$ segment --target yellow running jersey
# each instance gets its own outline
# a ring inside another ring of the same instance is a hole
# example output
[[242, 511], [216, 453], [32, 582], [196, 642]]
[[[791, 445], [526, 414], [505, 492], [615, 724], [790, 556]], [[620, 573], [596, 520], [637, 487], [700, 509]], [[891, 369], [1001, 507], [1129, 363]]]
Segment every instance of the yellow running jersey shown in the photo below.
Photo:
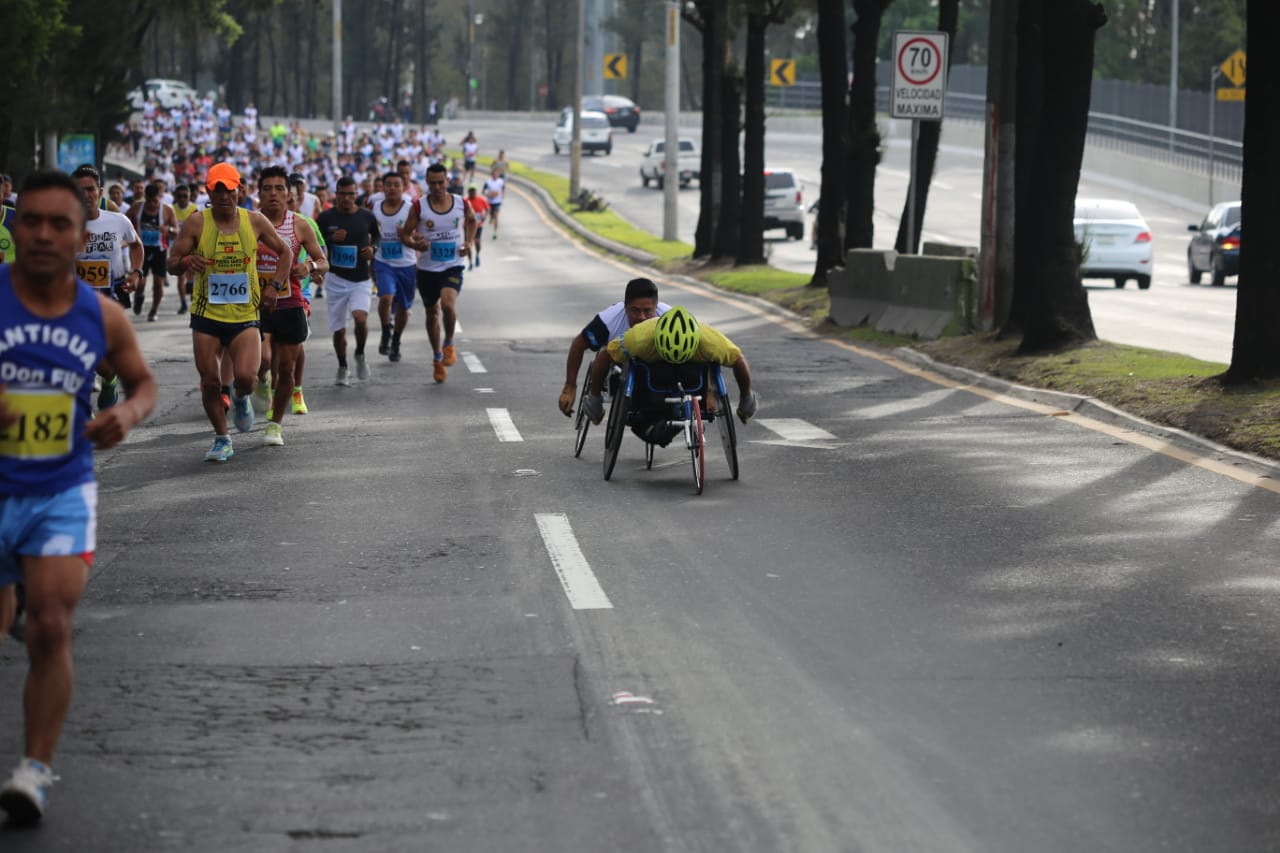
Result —
[[260, 298], [260, 289], [256, 266], [257, 239], [247, 210], [237, 208], [239, 223], [236, 233], [228, 235], [220, 232], [210, 210], [204, 213], [202, 233], [197, 246], [197, 254], [214, 260], [214, 265], [198, 274], [194, 283], [190, 311], [192, 315], [218, 322], [239, 324], [257, 321]]

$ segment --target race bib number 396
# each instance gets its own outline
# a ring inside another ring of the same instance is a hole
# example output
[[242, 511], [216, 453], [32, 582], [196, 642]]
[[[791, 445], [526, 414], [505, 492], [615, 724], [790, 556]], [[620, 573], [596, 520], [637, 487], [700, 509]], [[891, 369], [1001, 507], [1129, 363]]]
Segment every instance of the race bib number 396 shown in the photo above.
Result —
[[64, 456], [71, 452], [73, 441], [73, 424], [74, 398], [65, 392], [55, 391], [25, 391], [9, 389], [5, 394], [6, 407], [18, 413], [18, 421], [6, 428], [0, 428], [0, 457], [28, 460], [50, 459]]

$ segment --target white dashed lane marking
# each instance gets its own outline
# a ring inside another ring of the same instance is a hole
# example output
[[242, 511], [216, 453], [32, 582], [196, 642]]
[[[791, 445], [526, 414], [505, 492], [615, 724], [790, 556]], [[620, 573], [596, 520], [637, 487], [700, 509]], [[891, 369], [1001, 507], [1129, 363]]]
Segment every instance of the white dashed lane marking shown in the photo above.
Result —
[[613, 609], [612, 604], [588, 564], [574, 535], [566, 515], [559, 513], [548, 513], [535, 515], [539, 530], [553, 565], [572, 607], [577, 610], [592, 609]]
[[488, 408], [486, 411], [490, 422], [500, 442], [523, 442], [522, 436], [516, 427], [507, 409], [503, 408]]
[[801, 419], [780, 418], [782, 419], [757, 419], [757, 423], [774, 433], [784, 440], [791, 441], [836, 441], [836, 436]]
[[487, 370], [476, 355], [470, 352], [461, 352], [461, 358], [463, 362], [472, 374], [476, 374], [487, 373]]

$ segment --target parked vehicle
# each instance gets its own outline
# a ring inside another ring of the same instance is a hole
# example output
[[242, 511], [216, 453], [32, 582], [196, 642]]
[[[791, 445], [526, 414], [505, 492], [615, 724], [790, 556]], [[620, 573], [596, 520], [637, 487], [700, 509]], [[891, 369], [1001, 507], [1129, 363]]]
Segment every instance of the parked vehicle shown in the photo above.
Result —
[[1129, 279], [1134, 279], [1141, 290], [1150, 289], [1153, 266], [1153, 249], [1151, 229], [1134, 204], [1124, 200], [1078, 198], [1075, 203], [1073, 226], [1076, 240], [1082, 246], [1081, 277], [1085, 279], [1107, 278], [1112, 280], [1116, 288], [1123, 288]]
[[[612, 153], [612, 131], [607, 116], [599, 112], [581, 111], [581, 122], [580, 140], [583, 152], [603, 151], [606, 156]], [[571, 150], [573, 133], [573, 111], [565, 110], [561, 114], [553, 133], [553, 150], [558, 155], [562, 149]]]
[[805, 226], [805, 209], [803, 205], [803, 186], [797, 175], [789, 169], [770, 169], [765, 171], [764, 230], [784, 228], [788, 238], [798, 240], [803, 239]]
[[1226, 277], [1238, 275], [1241, 238], [1241, 201], [1216, 204], [1199, 225], [1189, 225], [1188, 230], [1196, 233], [1191, 239], [1187, 252], [1189, 280], [1192, 284], [1200, 283], [1203, 272], [1210, 271], [1212, 286], [1224, 286]]
[[199, 93], [185, 82], [178, 80], [154, 78], [146, 80], [141, 87], [136, 87], [129, 92], [127, 96], [130, 107], [135, 110], [141, 110], [146, 100], [151, 97], [159, 107], [166, 109], [172, 109], [187, 103], [199, 100]]
[[583, 98], [582, 107], [584, 111], [596, 111], [604, 113], [613, 127], [625, 127], [630, 134], [636, 132], [641, 116], [641, 108], [630, 99], [619, 95], [588, 95]]
[[[659, 189], [663, 188], [666, 164], [665, 140], [659, 139], [651, 142], [643, 156], [639, 169], [642, 185], [648, 188], [650, 181], [654, 181]], [[697, 145], [692, 139], [682, 138], [678, 140], [678, 161], [679, 187], [686, 187], [700, 176], [701, 155]]]

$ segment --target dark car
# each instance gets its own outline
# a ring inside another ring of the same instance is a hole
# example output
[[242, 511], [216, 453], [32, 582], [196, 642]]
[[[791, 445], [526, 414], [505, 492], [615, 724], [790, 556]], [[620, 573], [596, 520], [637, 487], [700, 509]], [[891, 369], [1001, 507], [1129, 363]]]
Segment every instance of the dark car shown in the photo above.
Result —
[[630, 133], [634, 133], [639, 125], [641, 114], [641, 108], [628, 98], [616, 95], [589, 95], [583, 97], [582, 110], [586, 110], [603, 112], [608, 118], [612, 127], [625, 127]]
[[1241, 233], [1241, 201], [1233, 201], [1215, 205], [1200, 224], [1187, 226], [1189, 231], [1196, 232], [1189, 243], [1187, 256], [1189, 279], [1192, 284], [1198, 284], [1204, 271], [1210, 272], [1213, 286], [1223, 286], [1226, 277], [1238, 275]]

